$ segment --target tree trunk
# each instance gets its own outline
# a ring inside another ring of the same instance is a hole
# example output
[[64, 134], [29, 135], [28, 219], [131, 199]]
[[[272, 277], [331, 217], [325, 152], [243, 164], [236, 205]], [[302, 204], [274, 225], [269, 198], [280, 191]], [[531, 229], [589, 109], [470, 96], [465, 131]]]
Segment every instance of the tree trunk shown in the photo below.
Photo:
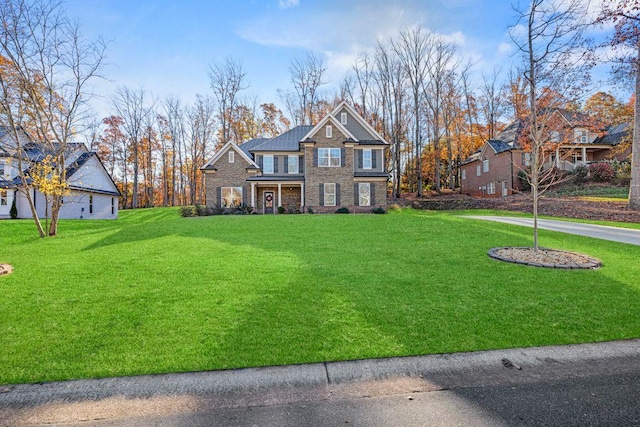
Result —
[[640, 41], [637, 46], [638, 50], [638, 55], [635, 67], [635, 90], [634, 121], [631, 168], [631, 177], [628, 201], [628, 207], [633, 210], [640, 210]]

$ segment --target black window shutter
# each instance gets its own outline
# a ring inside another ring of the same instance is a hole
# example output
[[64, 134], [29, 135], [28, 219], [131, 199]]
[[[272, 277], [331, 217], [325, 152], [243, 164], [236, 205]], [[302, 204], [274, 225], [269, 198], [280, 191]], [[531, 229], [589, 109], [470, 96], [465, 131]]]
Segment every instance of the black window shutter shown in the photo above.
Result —
[[377, 169], [377, 157], [379, 150], [374, 150], [376, 149], [372, 150], [372, 169]]
[[217, 187], [216, 190], [216, 195], [217, 205], [218, 207], [222, 207], [222, 200], [221, 191], [221, 187]]
[[279, 173], [278, 166], [278, 158], [281, 156], [275, 156], [274, 154], [273, 159], [274, 157], [273, 163], [274, 161], [274, 172], [275, 174]]
[[359, 185], [356, 181], [356, 183], [354, 183], [354, 205], [358, 206], [359, 204]]
[[342, 148], [341, 151], [341, 162], [340, 166], [343, 167], [347, 166], [346, 165], [346, 160], [345, 162], [346, 156], [346, 148]]
[[324, 185], [325, 184], [321, 183], [319, 185], [319, 204], [320, 206], [324, 206]]
[[288, 174], [289, 173], [288, 164], [288, 156], [283, 156], [283, 172], [284, 174]]
[[370, 186], [370, 202], [371, 206], [374, 206], [375, 204], [375, 183], [371, 183]]
[[318, 150], [319, 149], [315, 148], [313, 150], [313, 165], [315, 166], [319, 166], [318, 161]]
[[248, 192], [246, 187], [241, 187], [242, 189], [242, 196], [243, 204], [244, 206], [248, 206], [247, 197], [248, 199]]
[[335, 184], [336, 196], [336, 205], [339, 206], [340, 206], [341, 202], [340, 201], [340, 184], [338, 183]]
[[357, 150], [357, 167], [358, 169], [362, 169], [363, 167], [363, 150]]
[[261, 170], [263, 167], [263, 157], [262, 155], [258, 155], [256, 156], [257, 160], [257, 163]]
[[304, 173], [304, 157], [305, 156], [301, 155], [299, 157], [299, 173]]

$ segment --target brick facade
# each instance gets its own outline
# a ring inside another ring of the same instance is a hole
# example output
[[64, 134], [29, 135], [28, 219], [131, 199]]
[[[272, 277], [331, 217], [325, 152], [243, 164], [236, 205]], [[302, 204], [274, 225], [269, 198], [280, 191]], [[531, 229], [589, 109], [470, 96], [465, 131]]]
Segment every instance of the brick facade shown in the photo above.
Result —
[[206, 205], [221, 207], [220, 192], [220, 187], [243, 187], [243, 205], [250, 205], [251, 187], [247, 180], [252, 175], [248, 169], [251, 165], [236, 152], [234, 155], [234, 162], [230, 164], [229, 159], [228, 152], [234, 149], [229, 146], [222, 154], [220, 158], [215, 164], [215, 169], [208, 170], [204, 169], [205, 185], [205, 201]]
[[[461, 179], [461, 193], [479, 197], [501, 197], [505, 195], [510, 195], [521, 188], [518, 176], [519, 171], [525, 167], [523, 164], [523, 150], [510, 150], [497, 153], [487, 144], [486, 144], [478, 159], [465, 164], [461, 166], [461, 171], [464, 171], [464, 179]], [[483, 163], [486, 159], [488, 162], [488, 171], [484, 172]], [[494, 194], [488, 194], [492, 183], [494, 188]], [[506, 185], [506, 194], [503, 193], [503, 185]], [[480, 167], [480, 176], [477, 175], [477, 168]]]

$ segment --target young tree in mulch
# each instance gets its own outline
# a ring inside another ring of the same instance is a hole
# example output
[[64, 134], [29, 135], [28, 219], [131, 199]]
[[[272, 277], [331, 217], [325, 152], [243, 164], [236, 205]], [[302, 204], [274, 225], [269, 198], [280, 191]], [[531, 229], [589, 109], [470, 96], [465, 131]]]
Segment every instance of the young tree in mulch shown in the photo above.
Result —
[[571, 0], [563, 2], [534, 0], [527, 9], [517, 10], [517, 22], [510, 29], [510, 35], [522, 57], [521, 65], [519, 71], [524, 80], [527, 100], [523, 120], [527, 124], [524, 136], [526, 149], [530, 154], [530, 168], [525, 171], [526, 177], [531, 186], [531, 194], [533, 205], [534, 235], [534, 250], [538, 251], [538, 207], [540, 196], [549, 188], [558, 183], [561, 178], [553, 167], [549, 167], [550, 154], [554, 149], [553, 145], [561, 142], [552, 134], [557, 127], [554, 122], [558, 120], [558, 108], [567, 108], [580, 95], [588, 80], [589, 63], [582, 34], [585, 26], [586, 18], [584, 4], [579, 0]]

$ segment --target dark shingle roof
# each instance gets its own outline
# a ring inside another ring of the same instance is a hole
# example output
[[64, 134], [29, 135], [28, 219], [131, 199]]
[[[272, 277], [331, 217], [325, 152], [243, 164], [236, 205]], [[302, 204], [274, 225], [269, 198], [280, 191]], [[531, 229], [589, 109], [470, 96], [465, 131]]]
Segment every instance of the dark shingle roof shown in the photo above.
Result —
[[631, 137], [632, 128], [631, 124], [627, 123], [621, 123], [623, 124], [614, 125], [608, 128], [606, 134], [597, 138], [593, 143], [596, 144], [612, 145], [613, 146], [618, 145], [626, 139]]
[[314, 126], [304, 125], [306, 126], [298, 126], [274, 138], [268, 140], [248, 151], [254, 152], [273, 151], [299, 151], [299, 143], [302, 139]]
[[506, 151], [510, 150], [512, 147], [507, 143], [501, 140], [488, 140], [487, 143], [492, 147], [496, 154]]
[[249, 151], [254, 148], [263, 143], [269, 140], [269, 138], [254, 138], [239, 145], [239, 147], [247, 156], [251, 157], [251, 153]]
[[387, 145], [384, 141], [378, 140], [360, 140], [357, 142], [361, 145]]
[[354, 175], [356, 177], [379, 177], [388, 178], [390, 177], [389, 173], [383, 172], [364, 172], [358, 171], [360, 172], [355, 172]]
[[84, 152], [70, 165], [66, 168], [66, 175], [67, 179], [72, 176], [96, 153], [92, 152]]

